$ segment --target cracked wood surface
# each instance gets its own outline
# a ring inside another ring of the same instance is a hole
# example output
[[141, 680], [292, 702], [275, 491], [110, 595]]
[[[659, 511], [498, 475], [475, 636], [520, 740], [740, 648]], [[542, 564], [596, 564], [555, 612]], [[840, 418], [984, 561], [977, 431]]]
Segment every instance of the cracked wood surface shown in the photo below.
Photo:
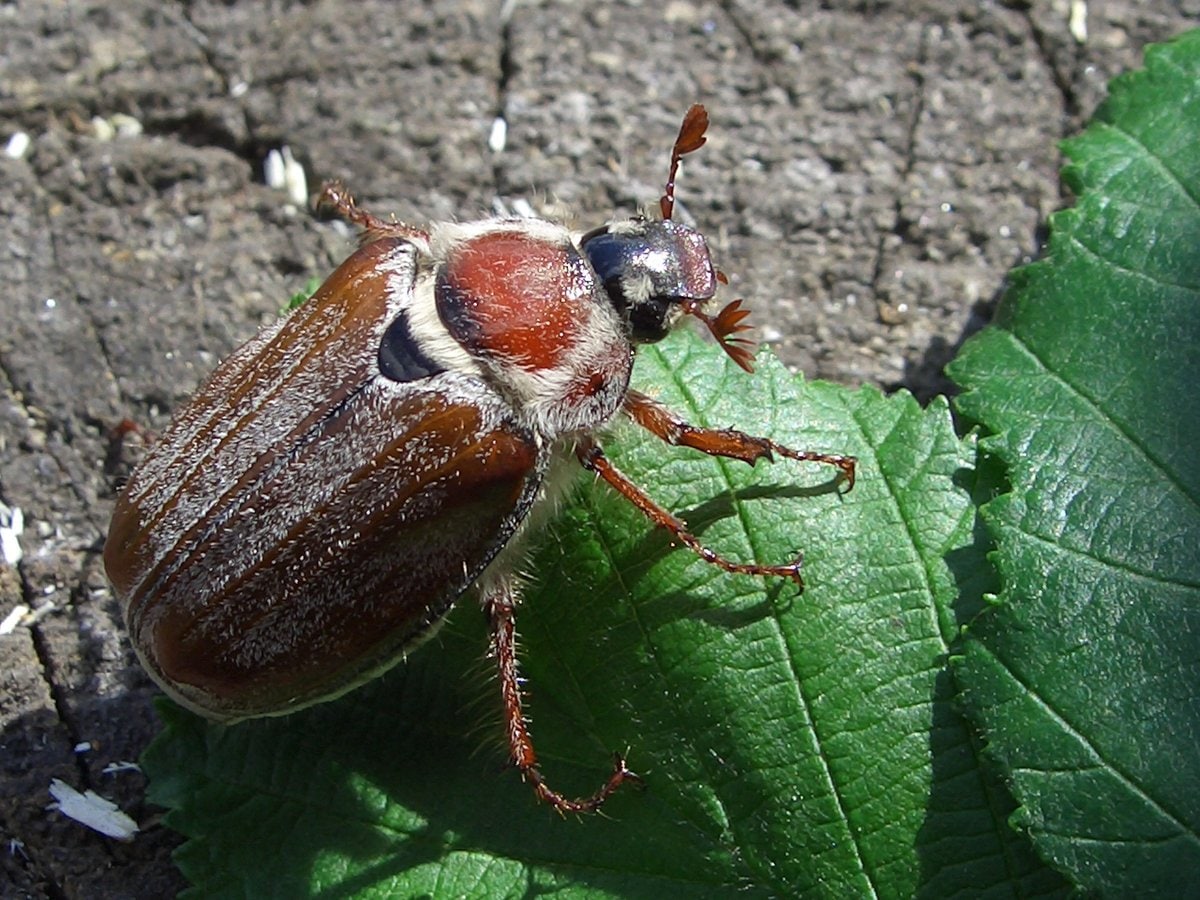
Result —
[[[487, 214], [495, 201], [528, 198], [538, 211], [584, 227], [655, 203], [681, 112], [694, 100], [706, 102], [713, 120], [708, 147], [689, 160], [679, 184], [681, 207], [711, 237], [715, 256], [782, 359], [811, 377], [910, 389], [925, 398], [946, 388], [939, 371], [966, 335], [986, 321], [1009, 267], [1035, 255], [1044, 216], [1061, 205], [1056, 141], [1080, 128], [1114, 74], [1139, 64], [1141, 49], [1188, 26], [1188, 5], [1166, 0], [1093, 3], [1083, 45], [1068, 31], [1068, 2], [756, 3], [733, 0], [655, 4], [434, 2], [425, 4], [40, 2], [0, 8], [0, 138], [27, 131], [33, 144], [22, 159], [0, 157], [4, 328], [0, 332], [0, 501], [25, 510], [24, 559], [16, 570], [0, 564], [0, 618], [21, 601], [43, 613], [0, 639], [0, 828], [4, 835], [0, 896], [166, 897], [183, 885], [167, 856], [179, 839], [155, 824], [140, 775], [103, 773], [110, 763], [136, 759], [157, 728], [149, 702], [156, 692], [134, 661], [98, 559], [113, 497], [107, 431], [125, 417], [159, 428], [217, 361], [271, 316], [310, 275], [326, 273], [349, 251], [349, 241], [261, 184], [266, 151], [286, 143], [306, 166], [311, 184], [341, 176], [368, 209], [416, 223]], [[114, 799], [147, 829], [130, 845], [117, 844], [45, 810], [53, 777]], [[119, 112], [136, 117], [144, 133], [101, 142], [90, 122]], [[508, 120], [507, 147], [492, 154], [485, 142], [496, 115]]]

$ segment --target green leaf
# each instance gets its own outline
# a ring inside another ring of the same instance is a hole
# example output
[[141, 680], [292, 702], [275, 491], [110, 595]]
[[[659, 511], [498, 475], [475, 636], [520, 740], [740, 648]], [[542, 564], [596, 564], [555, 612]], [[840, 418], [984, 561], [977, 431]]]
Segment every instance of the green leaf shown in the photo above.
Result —
[[298, 308], [308, 301], [319, 288], [321, 284], [320, 278], [310, 277], [299, 291], [292, 294], [287, 303], [280, 311], [281, 314], [286, 314], [291, 312]]
[[961, 616], [975, 614], [991, 581], [972, 506], [974, 443], [957, 439], [944, 401], [923, 412], [911, 398], [800, 382], [767, 356], [751, 379], [710, 344], [682, 333], [639, 354], [636, 383], [695, 423], [740, 427], [798, 448], [858, 455], [859, 483], [848, 495], [832, 490], [830, 467], [782, 462], [754, 467], [670, 448], [629, 424], [604, 439], [611, 458], [667, 508], [682, 514], [706, 543], [733, 559], [783, 563], [804, 549], [807, 588], [722, 572], [670, 542], [605, 485], [587, 480], [545, 532], [529, 558], [530, 586], [518, 618], [534, 736], [548, 782], [565, 793], [588, 794], [606, 778], [612, 751], [625, 750], [647, 789], [619, 791], [600, 815], [564, 820], [539, 804], [505, 763], [496, 686], [484, 659], [487, 638], [478, 605], [464, 599], [439, 635], [386, 676], [340, 700], [281, 719], [211, 727], [174, 708], [164, 708], [168, 729], [144, 758], [156, 801], [170, 808], [169, 823], [190, 837], [177, 859], [202, 896], [520, 895], [550, 890], [581, 896], [945, 895], [958, 890], [1040, 893], [1059, 884], [1004, 822], [1014, 805], [979, 768], [977, 743], [952, 708], [947, 658]]
[[1195, 896], [1200, 887], [1200, 402], [1200, 32], [1146, 52], [1146, 70], [1120, 77], [1087, 132], [1064, 147], [1071, 162], [1063, 176], [1079, 197], [1076, 207], [1053, 216], [1047, 258], [1016, 273], [997, 326], [970, 341], [951, 372], [967, 390], [958, 408], [992, 433], [981, 446], [1005, 463], [1012, 489], [984, 507], [1005, 589], [996, 607], [973, 624], [956, 672], [967, 706], [1022, 807], [1014, 822], [1028, 830], [1040, 853], [1082, 887], [1128, 896]]

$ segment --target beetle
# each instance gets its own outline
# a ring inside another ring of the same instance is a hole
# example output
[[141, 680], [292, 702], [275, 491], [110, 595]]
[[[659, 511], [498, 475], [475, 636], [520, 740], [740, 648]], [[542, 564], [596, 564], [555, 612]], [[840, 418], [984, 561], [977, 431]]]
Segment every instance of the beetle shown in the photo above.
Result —
[[569, 799], [543, 779], [523, 710], [514, 637], [519, 585], [513, 571], [525, 539], [571, 480], [562, 474], [582, 463], [686, 547], [728, 572], [800, 579], [800, 558], [776, 566], [731, 562], [708, 548], [607, 460], [596, 434], [622, 415], [667, 443], [753, 464], [777, 456], [834, 465], [847, 491], [854, 483], [854, 457], [796, 450], [736, 431], [693, 427], [629, 384], [636, 345], [660, 340], [685, 317], [699, 318], [738, 366], [753, 371], [746, 310], [737, 299], [712, 316], [705, 309], [724, 277], [714, 267], [703, 235], [672, 217], [679, 161], [706, 142], [707, 112], [698, 104], [687, 111], [674, 145], [658, 218], [635, 216], [578, 235], [543, 219], [501, 218], [423, 228], [381, 219], [361, 209], [338, 181], [326, 185], [319, 201], [362, 230], [359, 246], [300, 308], [268, 327], [222, 362], [157, 440], [117, 498], [103, 559], [137, 654], [149, 674], [176, 702], [208, 718], [226, 722], [283, 714], [341, 695], [387, 669], [435, 631], [459, 596], [474, 591], [489, 621], [512, 763], [541, 799], [563, 813], [594, 811], [625, 781], [640, 781], [617, 753], [609, 778], [590, 796]]

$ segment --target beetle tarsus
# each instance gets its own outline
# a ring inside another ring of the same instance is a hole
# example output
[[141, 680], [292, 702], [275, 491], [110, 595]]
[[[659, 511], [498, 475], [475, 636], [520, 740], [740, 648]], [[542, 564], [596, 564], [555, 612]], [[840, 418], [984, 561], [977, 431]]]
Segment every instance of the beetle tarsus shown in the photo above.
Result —
[[[577, 456], [584, 467], [594, 472], [647, 516], [654, 524], [667, 530], [676, 541], [690, 549], [705, 561], [731, 573], [755, 576], [783, 577], [793, 581], [802, 591], [804, 586], [800, 572], [801, 562], [799, 557], [788, 564], [772, 565], [734, 562], [703, 545], [697, 537], [689, 531], [686, 523], [656, 503], [608, 460], [599, 446], [591, 439], [580, 441], [576, 449]], [[712, 455], [725, 455], [743, 458], [733, 453], [712, 452]], [[770, 442], [764, 443], [772, 449], [787, 449], [777, 447]], [[713, 432], [718, 436], [726, 433]]]
[[109, 429], [107, 435], [107, 445], [103, 463], [103, 470], [117, 489], [121, 488], [128, 479], [129, 464], [128, 453], [131, 443], [143, 450], [150, 448], [156, 440], [156, 434], [130, 418], [124, 418], [118, 423]]
[[613, 770], [606, 782], [589, 797], [569, 798], [549, 787], [540, 770], [523, 708], [516, 648], [515, 624], [516, 592], [511, 578], [504, 578], [483, 589], [482, 604], [491, 628], [492, 654], [496, 661], [500, 683], [511, 761], [534, 791], [536, 796], [562, 814], [571, 813], [588, 813], [597, 811], [617, 789], [626, 783], [642, 784], [642, 779], [628, 768], [623, 754], [614, 753]]
[[597, 812], [614, 792], [624, 784], [629, 783], [644, 788], [644, 781], [628, 768], [624, 756], [620, 754], [614, 754], [613, 770], [607, 781], [594, 794], [586, 798], [568, 798], [548, 787], [536, 765], [530, 767], [522, 772], [523, 777], [533, 788], [538, 799], [556, 809], [560, 814], [573, 813], [579, 814]]
[[769, 439], [750, 435], [733, 429], [712, 429], [693, 426], [679, 418], [664, 406], [641, 392], [629, 390], [623, 404], [623, 411], [636, 423], [670, 445], [688, 447], [709, 455], [741, 460], [752, 465], [759, 459], [773, 460], [774, 454], [797, 461], [822, 463], [838, 468], [837, 482], [848, 491], [855, 485], [857, 457], [794, 450]]
[[325, 183], [316, 202], [316, 209], [327, 208], [346, 221], [362, 229], [361, 243], [365, 244], [382, 238], [393, 237], [409, 240], [416, 239], [427, 240], [429, 232], [400, 222], [384, 220], [360, 208], [341, 180], [332, 180]]

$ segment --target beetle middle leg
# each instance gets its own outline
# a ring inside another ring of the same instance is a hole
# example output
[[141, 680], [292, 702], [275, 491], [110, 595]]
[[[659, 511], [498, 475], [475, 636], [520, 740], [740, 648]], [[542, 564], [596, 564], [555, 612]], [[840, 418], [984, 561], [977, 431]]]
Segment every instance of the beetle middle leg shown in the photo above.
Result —
[[517, 597], [513, 580], [508, 576], [485, 586], [481, 602], [491, 628], [492, 653], [497, 663], [511, 760], [527, 782], [531, 784], [538, 798], [562, 813], [594, 812], [625, 782], [641, 783], [641, 778], [629, 770], [622, 754], [614, 754], [613, 770], [607, 781], [591, 796], [577, 799], [568, 798], [548, 786], [541, 773], [523, 710], [516, 649], [515, 616]]
[[758, 576], [787, 577], [803, 589], [803, 581], [801, 575], [802, 555], [798, 555], [794, 561], [780, 565], [765, 565], [750, 563], [739, 563], [729, 560], [702, 544], [698, 538], [690, 532], [686, 523], [655, 502], [609, 461], [599, 446], [589, 440], [577, 444], [576, 453], [583, 466], [597, 474], [619, 493], [639, 509], [655, 524], [669, 531], [675, 540], [692, 550], [703, 560], [731, 573]]

